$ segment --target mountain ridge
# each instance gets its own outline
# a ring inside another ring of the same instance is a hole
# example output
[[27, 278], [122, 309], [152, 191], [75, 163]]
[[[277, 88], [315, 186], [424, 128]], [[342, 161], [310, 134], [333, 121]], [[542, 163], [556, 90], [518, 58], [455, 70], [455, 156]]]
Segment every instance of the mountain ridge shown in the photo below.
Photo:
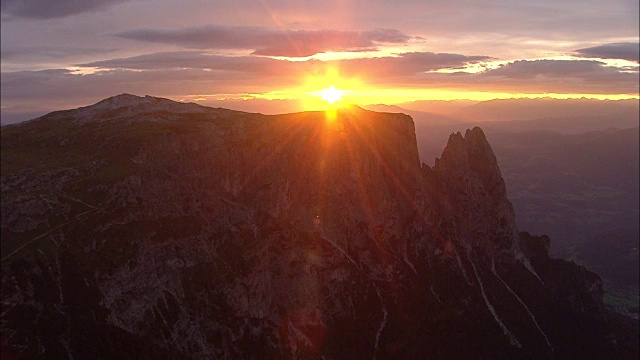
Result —
[[[480, 127], [452, 135], [438, 163], [432, 167], [420, 163], [413, 122], [410, 116], [345, 108], [330, 117], [320, 112], [272, 116], [207, 109], [203, 112], [135, 111], [114, 114], [108, 106], [80, 123], [87, 110], [57, 114], [20, 126], [9, 126], [2, 130], [2, 223], [3, 253], [2, 270], [3, 348], [23, 357], [73, 356], [103, 358], [132, 355], [146, 359], [164, 353], [176, 358], [300, 357], [447, 358], [491, 357], [531, 358], [596, 357], [612, 354], [634, 354], [634, 346], [620, 320], [612, 319], [603, 306], [600, 278], [574, 264], [548, 258], [548, 239], [519, 234], [495, 156]], [[570, 330], [575, 322], [581, 323], [581, 331]]]

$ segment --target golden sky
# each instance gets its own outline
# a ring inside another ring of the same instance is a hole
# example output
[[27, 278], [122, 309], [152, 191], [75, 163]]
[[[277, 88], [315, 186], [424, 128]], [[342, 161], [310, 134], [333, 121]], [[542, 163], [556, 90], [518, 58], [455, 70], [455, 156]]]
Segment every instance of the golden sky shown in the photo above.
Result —
[[265, 113], [314, 109], [330, 106], [320, 91], [333, 85], [341, 94], [340, 102], [361, 104], [397, 104], [420, 100], [486, 100], [502, 98], [535, 97], [617, 99], [638, 97], [638, 0], [582, 1], [469, 0], [465, 1], [415, 0], [402, 1], [362, 0], [297, 1], [289, 0], [184, 1], [152, 0], [87, 1], [2, 0], [2, 123], [22, 120], [51, 111], [87, 105], [120, 93], [158, 96], [222, 107], [259, 109]]

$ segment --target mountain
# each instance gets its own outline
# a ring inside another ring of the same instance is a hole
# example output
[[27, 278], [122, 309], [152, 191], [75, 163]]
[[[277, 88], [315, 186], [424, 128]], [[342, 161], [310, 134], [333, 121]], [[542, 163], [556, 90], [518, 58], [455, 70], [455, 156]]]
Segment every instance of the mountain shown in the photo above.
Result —
[[444, 147], [446, 146], [449, 136], [454, 133], [475, 127], [475, 124], [466, 123], [461, 120], [437, 113], [431, 112], [409, 110], [398, 106], [378, 105], [365, 106], [369, 110], [384, 112], [401, 113], [409, 115], [413, 118], [415, 126], [415, 133], [421, 160], [426, 163], [432, 165], [435, 158], [440, 156]]
[[410, 111], [415, 111], [433, 113], [444, 115], [449, 115], [464, 108], [477, 104], [479, 101], [465, 100], [419, 100], [397, 104], [401, 107]]
[[470, 121], [517, 121], [537, 119], [541, 118], [566, 117], [601, 116], [635, 116], [636, 122], [639, 109], [638, 99], [617, 100], [573, 99], [554, 99], [550, 98], [532, 99], [522, 98], [524, 99], [502, 99], [486, 101], [462, 108], [449, 114], [450, 116]]
[[635, 320], [616, 315], [604, 308], [601, 278], [574, 263], [549, 257], [549, 237], [519, 233], [495, 155], [480, 127], [452, 135], [434, 167], [420, 164], [413, 120], [408, 115], [372, 112], [353, 106], [331, 113], [315, 112], [268, 116], [178, 103], [164, 99], [120, 95], [84, 108], [54, 113], [2, 129], [2, 357], [29, 358], [513, 358], [636, 358], [638, 354], [638, 329]]

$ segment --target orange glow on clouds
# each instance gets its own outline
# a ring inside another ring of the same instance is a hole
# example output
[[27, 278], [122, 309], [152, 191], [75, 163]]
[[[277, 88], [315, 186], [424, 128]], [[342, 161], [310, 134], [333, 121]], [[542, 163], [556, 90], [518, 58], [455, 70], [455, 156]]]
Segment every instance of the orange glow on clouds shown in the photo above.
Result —
[[[254, 98], [269, 100], [301, 100], [305, 111], [311, 111], [324, 110], [341, 106], [347, 104], [369, 105], [378, 104], [385, 104], [390, 105], [423, 100], [441, 100], [445, 101], [458, 100], [485, 101], [497, 99], [529, 98], [578, 99], [583, 98], [603, 100], [639, 99], [637, 95], [627, 94], [549, 93], [528, 93], [448, 89], [402, 88], [368, 88], [364, 87], [345, 90], [340, 99], [331, 104], [322, 98], [322, 90], [308, 91], [298, 88], [286, 89], [259, 94], [255, 94]], [[322, 87], [315, 87], [316, 90]]]
[[[639, 99], [637, 94], [627, 94], [542, 92], [535, 88], [529, 90], [525, 87], [518, 87], [503, 91], [497, 86], [472, 86], [458, 87], [454, 84], [446, 87], [434, 83], [432, 87], [420, 87], [416, 84], [407, 86], [384, 85], [378, 83], [374, 85], [365, 82], [364, 70], [359, 72], [357, 76], [350, 74], [337, 66], [326, 67], [322, 66], [311, 66], [308, 75], [299, 76], [299, 83], [290, 87], [284, 86], [280, 89], [262, 92], [235, 94], [203, 94], [193, 95], [191, 101], [202, 101], [208, 105], [221, 106], [210, 102], [216, 100], [223, 101], [248, 102], [255, 100], [255, 105], [249, 105], [248, 111], [271, 113], [280, 113], [304, 111], [331, 111], [349, 104], [356, 104], [362, 106], [380, 104], [393, 105], [425, 100], [451, 101], [456, 100], [483, 101], [498, 99], [530, 98], [577, 99], [583, 98], [605, 100]], [[238, 107], [244, 110], [244, 104]]]
[[367, 84], [363, 78], [354, 76], [340, 71], [339, 67], [335, 66], [315, 71], [303, 78], [300, 85], [267, 92], [259, 94], [254, 94], [254, 98], [268, 100], [297, 100], [302, 106], [302, 111], [320, 111], [336, 109], [348, 104], [366, 105], [381, 104], [391, 105], [423, 100], [442, 100], [446, 101], [457, 100], [485, 101], [497, 99], [532, 98], [576, 99], [585, 98], [604, 100], [619, 100], [633, 98], [637, 98], [637, 94], [600, 94], [578, 93], [561, 93], [530, 91], [519, 91], [515, 88], [510, 91], [501, 91], [497, 89], [475, 89], [471, 87], [459, 88], [425, 87], [405, 86], [401, 87]]

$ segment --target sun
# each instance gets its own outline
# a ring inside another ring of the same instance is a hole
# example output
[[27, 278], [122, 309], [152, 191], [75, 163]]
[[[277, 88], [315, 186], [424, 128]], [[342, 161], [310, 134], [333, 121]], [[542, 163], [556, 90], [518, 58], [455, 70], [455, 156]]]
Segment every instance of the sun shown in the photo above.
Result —
[[319, 93], [322, 99], [326, 100], [329, 104], [333, 105], [337, 101], [341, 100], [342, 96], [345, 91], [343, 90], [336, 89], [334, 85], [332, 84], [327, 88], [320, 90]]
[[299, 87], [295, 88], [295, 92], [299, 99], [303, 107], [304, 111], [322, 111], [339, 108], [345, 105], [345, 102], [351, 102], [354, 95], [357, 95], [362, 87], [362, 82], [358, 78], [351, 76], [342, 76], [337, 68], [333, 67], [314, 71], [300, 80], [304, 81]]

